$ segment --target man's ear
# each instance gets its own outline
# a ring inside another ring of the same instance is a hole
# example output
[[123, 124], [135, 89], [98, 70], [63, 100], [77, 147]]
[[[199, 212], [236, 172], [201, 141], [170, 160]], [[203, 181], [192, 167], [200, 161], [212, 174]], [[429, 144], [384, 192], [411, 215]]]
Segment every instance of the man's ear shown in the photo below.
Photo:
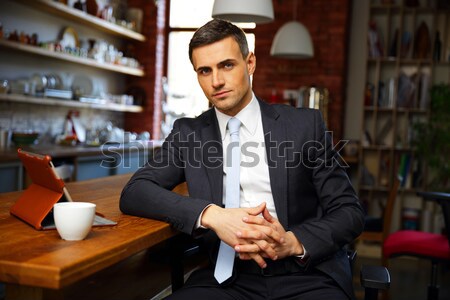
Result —
[[248, 55], [246, 60], [247, 66], [248, 71], [249, 75], [253, 75], [254, 71], [255, 73], [256, 65], [256, 57], [253, 52], [250, 52]]

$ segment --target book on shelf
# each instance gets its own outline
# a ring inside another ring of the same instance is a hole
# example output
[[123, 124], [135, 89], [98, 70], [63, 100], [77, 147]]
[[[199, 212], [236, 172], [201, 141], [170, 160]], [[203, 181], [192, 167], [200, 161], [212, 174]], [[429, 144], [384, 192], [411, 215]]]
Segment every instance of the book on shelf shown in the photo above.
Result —
[[393, 108], [394, 102], [395, 82], [395, 78], [389, 78], [386, 82], [382, 80], [379, 81], [378, 86], [378, 93], [377, 106], [381, 108]]
[[393, 122], [392, 118], [387, 118], [384, 123], [381, 127], [376, 136], [375, 141], [377, 144], [378, 145], [385, 145], [390, 143], [387, 140], [388, 133], [391, 132], [393, 126]]
[[374, 90], [375, 88], [373, 84], [369, 82], [367, 82], [366, 85], [364, 101], [364, 104], [366, 107], [370, 107], [374, 105], [373, 96], [374, 98]]
[[394, 33], [389, 50], [388, 56], [392, 58], [395, 58], [397, 55], [397, 46], [399, 33], [399, 29], [397, 28]]
[[404, 188], [407, 181], [409, 173], [409, 171], [411, 163], [411, 155], [407, 153], [403, 153], [401, 156], [400, 160], [400, 164], [398, 172], [398, 174], [400, 181], [400, 186]]
[[362, 145], [366, 147], [371, 146], [373, 142], [372, 138], [370, 134], [367, 130], [365, 130], [362, 142]]
[[397, 107], [401, 107], [405, 108], [412, 107], [413, 103], [414, 95], [416, 91], [416, 86], [413, 79], [409, 76], [407, 75], [403, 72], [402, 71], [399, 75], [398, 82], [397, 103]]
[[391, 108], [393, 108], [394, 104], [395, 85], [395, 78], [391, 78], [389, 79], [388, 88], [388, 96], [387, 100], [386, 107]]
[[387, 100], [386, 93], [386, 86], [385, 82], [380, 80], [378, 84], [378, 101], [377, 103], [378, 107], [383, 107], [385, 106], [386, 98]]
[[419, 108], [421, 109], [425, 109], [429, 106], [430, 96], [429, 87], [430, 89], [430, 75], [425, 73], [420, 74], [419, 91]]
[[369, 23], [368, 38], [368, 42], [369, 56], [373, 58], [379, 58], [384, 56], [383, 44], [382, 43], [383, 39], [380, 31], [377, 26], [376, 22], [372, 20]]
[[401, 41], [400, 54], [401, 59], [402, 58], [406, 58], [409, 54], [411, 46], [412, 36], [412, 35], [410, 32], [406, 31], [402, 33]]
[[414, 160], [411, 165], [412, 167], [411, 174], [412, 172], [412, 186], [413, 188], [417, 188], [421, 186], [423, 181], [423, 174], [422, 165], [419, 160]]
[[431, 40], [430, 31], [428, 25], [425, 21], [421, 21], [421, 23], [420, 24], [416, 30], [414, 40], [414, 45], [413, 58], [418, 59], [427, 59], [430, 57], [431, 51]]
[[389, 171], [391, 162], [390, 161], [390, 155], [387, 153], [385, 153], [381, 155], [379, 163], [379, 186], [389, 187]]

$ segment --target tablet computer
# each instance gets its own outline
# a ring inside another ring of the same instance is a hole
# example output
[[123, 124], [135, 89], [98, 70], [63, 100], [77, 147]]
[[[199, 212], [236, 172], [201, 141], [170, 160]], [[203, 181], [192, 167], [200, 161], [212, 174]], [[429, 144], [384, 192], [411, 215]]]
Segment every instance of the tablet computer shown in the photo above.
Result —
[[[71, 196], [65, 185], [63, 180], [58, 175], [49, 155], [43, 155], [25, 151], [19, 148], [18, 151], [18, 156], [22, 162], [32, 182], [32, 183], [22, 194], [16, 202], [10, 209], [10, 213], [21, 219], [31, 225], [37, 230], [56, 229], [54, 222], [53, 215], [53, 205], [58, 202], [73, 201]], [[96, 213], [93, 226], [110, 226], [115, 225], [118, 223], [100, 216]]]

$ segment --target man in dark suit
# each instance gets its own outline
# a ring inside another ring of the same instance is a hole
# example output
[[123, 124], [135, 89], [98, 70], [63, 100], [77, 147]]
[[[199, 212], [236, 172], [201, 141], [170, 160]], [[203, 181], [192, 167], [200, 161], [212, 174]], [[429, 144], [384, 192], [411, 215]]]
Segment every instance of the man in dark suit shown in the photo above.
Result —
[[[317, 110], [298, 109], [285, 105], [269, 105], [255, 97], [252, 91], [250, 77], [256, 69], [256, 56], [249, 51], [244, 33], [231, 23], [214, 19], [196, 31], [189, 45], [189, 55], [203, 92], [213, 105], [211, 109], [194, 119], [183, 118], [176, 121], [172, 131], [157, 154], [133, 176], [122, 192], [120, 207], [124, 213], [167, 221], [176, 229], [198, 238], [209, 251], [211, 266], [193, 273], [183, 288], [172, 295], [171, 299], [186, 299], [191, 296], [201, 299], [354, 299], [350, 266], [343, 247], [359, 235], [363, 228], [364, 214], [346, 173], [339, 163], [339, 154], [334, 151], [330, 135], [326, 132], [321, 115]], [[238, 208], [224, 208], [229, 160], [227, 156], [232, 145], [228, 132], [227, 122], [234, 117], [240, 121], [239, 136], [241, 155]], [[232, 276], [224, 281], [216, 280], [214, 272], [220, 240], [236, 251]], [[188, 187], [190, 197], [183, 197], [170, 191], [185, 180]]]

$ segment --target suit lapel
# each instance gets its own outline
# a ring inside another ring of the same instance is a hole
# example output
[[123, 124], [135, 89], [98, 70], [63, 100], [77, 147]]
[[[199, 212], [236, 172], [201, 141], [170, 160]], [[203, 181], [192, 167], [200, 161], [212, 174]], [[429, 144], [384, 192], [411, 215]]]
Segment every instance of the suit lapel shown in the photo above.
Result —
[[205, 115], [207, 126], [201, 128], [200, 137], [202, 148], [202, 157], [200, 158], [202, 162], [202, 166], [205, 170], [207, 174], [210, 185], [211, 193], [211, 199], [216, 205], [222, 206], [223, 190], [223, 154], [221, 137], [217, 119], [213, 108]]
[[285, 163], [286, 158], [283, 152], [279, 153], [279, 145], [282, 145], [286, 140], [287, 136], [286, 129], [282, 122], [280, 121], [278, 112], [275, 111], [273, 107], [259, 100], [261, 111], [263, 128], [265, 139], [266, 152], [268, 160], [270, 181], [274, 202], [280, 223], [286, 228], [288, 227], [287, 188], [287, 170]]

